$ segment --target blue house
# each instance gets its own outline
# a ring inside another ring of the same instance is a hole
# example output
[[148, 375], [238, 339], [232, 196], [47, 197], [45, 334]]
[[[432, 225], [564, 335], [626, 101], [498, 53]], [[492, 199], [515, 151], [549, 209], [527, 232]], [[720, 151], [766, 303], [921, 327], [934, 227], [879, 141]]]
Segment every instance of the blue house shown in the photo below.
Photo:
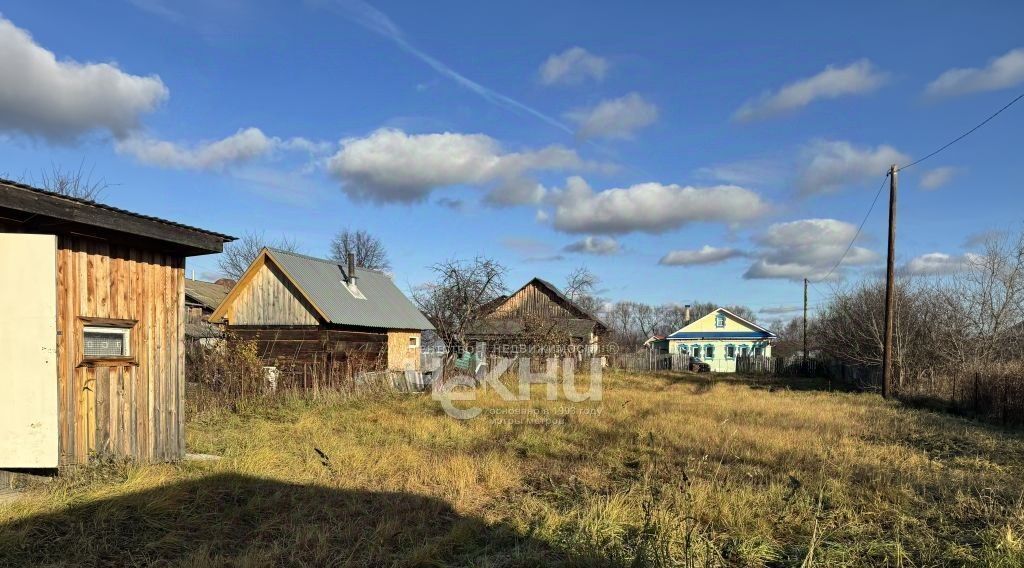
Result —
[[704, 316], [690, 323], [667, 337], [669, 353], [695, 356], [709, 364], [713, 372], [736, 372], [736, 358], [740, 356], [759, 356], [770, 357], [772, 344], [777, 337], [774, 333], [723, 308], [719, 308]]

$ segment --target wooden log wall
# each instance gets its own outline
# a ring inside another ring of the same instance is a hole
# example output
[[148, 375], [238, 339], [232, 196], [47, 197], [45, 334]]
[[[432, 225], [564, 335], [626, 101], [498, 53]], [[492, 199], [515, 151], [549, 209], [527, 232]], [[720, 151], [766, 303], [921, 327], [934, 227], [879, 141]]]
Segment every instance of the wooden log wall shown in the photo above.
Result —
[[[57, 311], [60, 411], [60, 451], [62, 464], [82, 463], [95, 453], [129, 456], [145, 461], [175, 460], [184, 456], [183, 407], [184, 381], [184, 257], [145, 250], [78, 236], [60, 236], [58, 240], [57, 271]], [[89, 322], [83, 317], [132, 321], [129, 360], [84, 361], [83, 328]]]
[[345, 362], [364, 370], [374, 369], [387, 360], [388, 336], [385, 332], [375, 332], [340, 330], [312, 327], [298, 329], [293, 327], [253, 326], [240, 327], [230, 326], [228, 331], [231, 338], [256, 342], [259, 355], [266, 365], [277, 366], [285, 372], [322, 359], [328, 354], [333, 362]]

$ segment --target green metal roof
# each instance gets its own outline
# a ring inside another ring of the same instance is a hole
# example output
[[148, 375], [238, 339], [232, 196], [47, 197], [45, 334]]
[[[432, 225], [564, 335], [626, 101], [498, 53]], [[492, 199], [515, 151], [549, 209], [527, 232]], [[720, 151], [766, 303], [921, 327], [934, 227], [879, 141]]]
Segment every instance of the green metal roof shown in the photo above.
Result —
[[408, 297], [402, 293], [389, 276], [377, 271], [356, 267], [357, 287], [365, 299], [357, 298], [347, 287], [346, 268], [332, 260], [321, 259], [275, 249], [267, 249], [268, 254], [307, 296], [310, 301], [327, 317], [328, 323], [357, 326], [394, 329], [433, 330], [433, 326]]

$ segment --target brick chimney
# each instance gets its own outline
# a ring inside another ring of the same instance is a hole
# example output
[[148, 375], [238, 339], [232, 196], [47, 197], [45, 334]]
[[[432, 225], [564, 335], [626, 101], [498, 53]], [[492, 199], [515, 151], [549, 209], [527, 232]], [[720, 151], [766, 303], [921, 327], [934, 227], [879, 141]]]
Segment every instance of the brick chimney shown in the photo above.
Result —
[[687, 304], [686, 306], [685, 304], [684, 320], [684, 324], [686, 324], [690, 323], [691, 319], [691, 305]]

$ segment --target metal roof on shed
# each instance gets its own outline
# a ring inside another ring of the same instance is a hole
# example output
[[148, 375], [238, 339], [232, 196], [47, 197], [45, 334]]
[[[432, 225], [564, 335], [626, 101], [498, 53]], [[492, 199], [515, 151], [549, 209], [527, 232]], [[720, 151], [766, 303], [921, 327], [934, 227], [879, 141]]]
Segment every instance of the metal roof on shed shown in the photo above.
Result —
[[357, 287], [366, 299], [358, 299], [347, 289], [345, 267], [331, 260], [321, 259], [275, 249], [267, 249], [268, 256], [281, 268], [308, 297], [311, 302], [334, 324], [394, 329], [433, 330], [433, 326], [387, 275], [377, 271], [356, 267]]

